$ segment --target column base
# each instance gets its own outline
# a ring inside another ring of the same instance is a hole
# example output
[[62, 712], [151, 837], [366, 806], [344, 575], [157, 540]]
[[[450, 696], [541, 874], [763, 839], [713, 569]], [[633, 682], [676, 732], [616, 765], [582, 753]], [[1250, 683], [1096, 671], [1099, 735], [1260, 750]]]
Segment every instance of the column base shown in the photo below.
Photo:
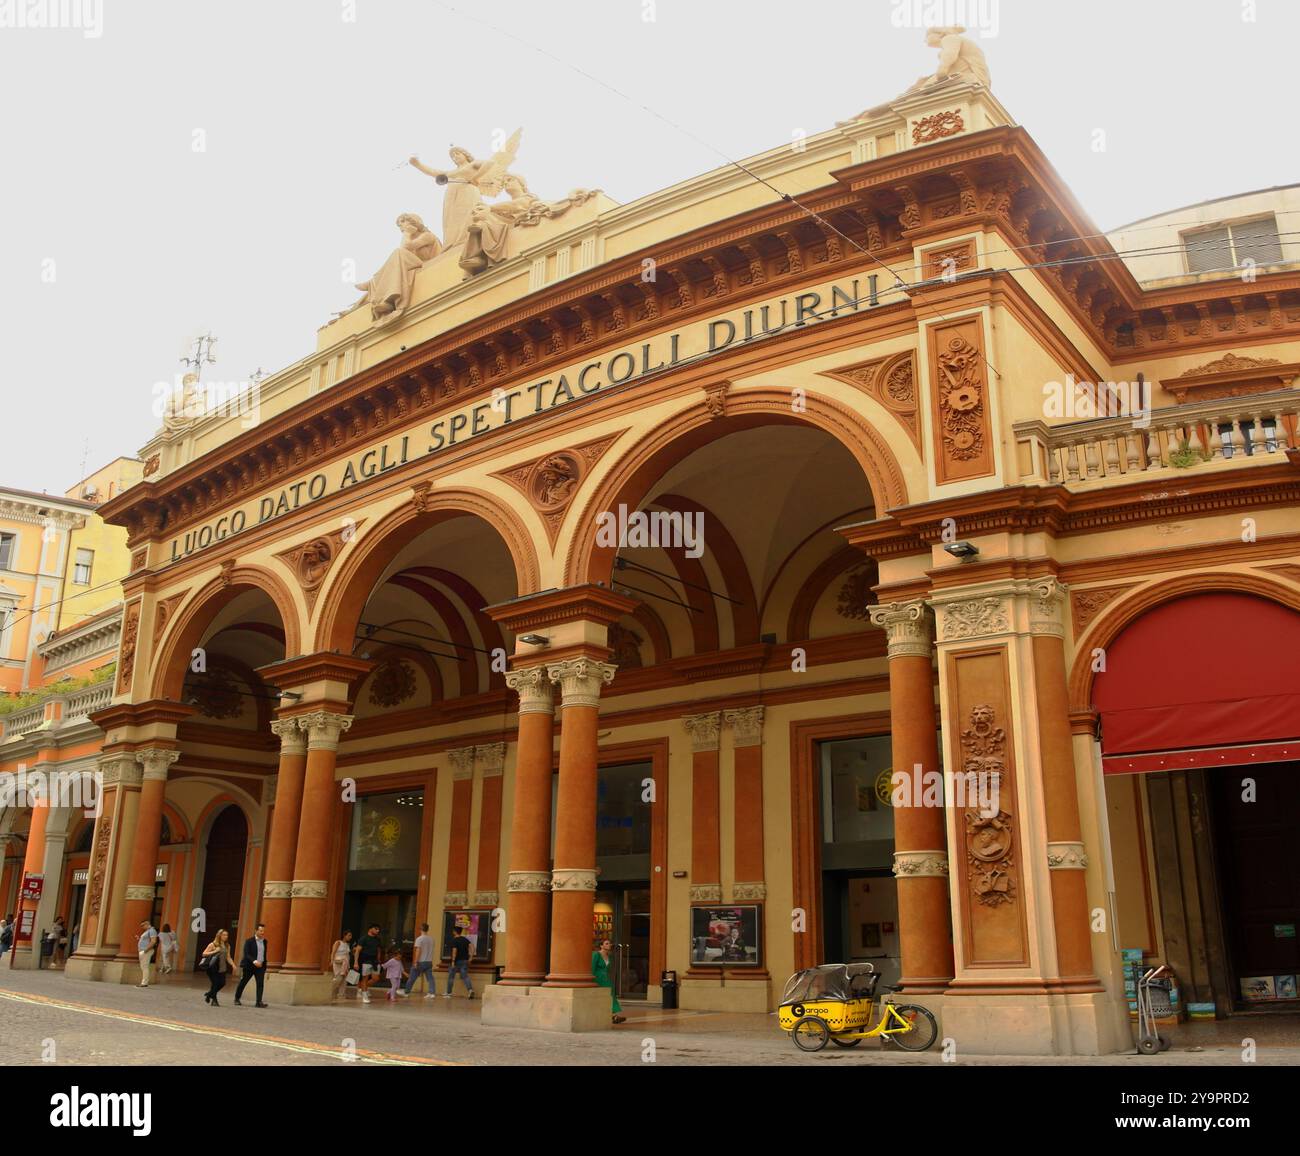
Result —
[[64, 970], [66, 975], [79, 979], [98, 981], [104, 978], [103, 973], [105, 966], [115, 960], [113, 955], [93, 956], [84, 956], [77, 954], [69, 959]]
[[[1050, 1055], [1055, 1056], [1115, 1054], [1128, 1042], [1119, 1040], [1110, 996], [1103, 992], [1062, 995], [1035, 994], [1013, 995], [950, 995], [945, 997], [941, 1037], [954, 1040], [958, 1054], [995, 1055]], [[914, 1002], [930, 1006], [931, 997], [918, 997]], [[899, 1002], [907, 1002], [908, 992], [899, 994]]]
[[268, 1003], [291, 1006], [330, 1005], [334, 978], [332, 973], [320, 973], [284, 972], [270, 973], [266, 979], [265, 993]]
[[39, 957], [36, 951], [20, 946], [10, 959], [10, 969], [15, 970], [38, 970]]
[[578, 988], [519, 987], [496, 983], [483, 991], [481, 1023], [486, 1026], [527, 1028], [557, 1032], [577, 1032], [609, 1029], [612, 1025], [612, 1005], [610, 989], [600, 987]]

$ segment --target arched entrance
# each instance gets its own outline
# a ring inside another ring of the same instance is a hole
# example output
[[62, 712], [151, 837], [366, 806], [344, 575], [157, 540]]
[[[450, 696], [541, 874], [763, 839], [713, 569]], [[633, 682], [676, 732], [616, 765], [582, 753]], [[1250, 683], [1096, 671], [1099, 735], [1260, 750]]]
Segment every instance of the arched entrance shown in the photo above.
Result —
[[[1296, 980], [1300, 972], [1300, 859], [1294, 851], [1300, 840], [1300, 614], [1268, 599], [1236, 590], [1186, 595], [1155, 606], [1129, 622], [1104, 650], [1105, 668], [1094, 681], [1093, 702], [1099, 713], [1103, 769], [1117, 837], [1120, 919], [1126, 938], [1142, 933], [1132, 914], [1145, 903], [1162, 930], [1163, 952], [1194, 1002], [1214, 1003], [1219, 1014], [1261, 1008], [1300, 1011]], [[1138, 891], [1147, 863], [1135, 859], [1133, 873], [1123, 868], [1133, 849], [1128, 827], [1151, 843], [1150, 886], [1145, 896]]]
[[192, 951], [194, 968], [204, 948], [223, 926], [229, 931], [232, 944], [232, 953], [237, 953], [236, 948], [248, 838], [248, 826], [240, 807], [230, 803], [215, 818], [210, 826], [205, 848], [200, 905], [206, 917], [206, 931], [196, 936]]

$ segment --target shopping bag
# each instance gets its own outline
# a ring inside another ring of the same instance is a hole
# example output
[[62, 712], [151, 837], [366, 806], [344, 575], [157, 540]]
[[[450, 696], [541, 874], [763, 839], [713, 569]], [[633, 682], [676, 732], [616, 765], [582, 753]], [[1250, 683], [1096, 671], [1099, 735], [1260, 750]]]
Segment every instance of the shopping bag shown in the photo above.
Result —
[[360, 974], [356, 969], [350, 969], [346, 976], [346, 983], [351, 986], [359, 984]]

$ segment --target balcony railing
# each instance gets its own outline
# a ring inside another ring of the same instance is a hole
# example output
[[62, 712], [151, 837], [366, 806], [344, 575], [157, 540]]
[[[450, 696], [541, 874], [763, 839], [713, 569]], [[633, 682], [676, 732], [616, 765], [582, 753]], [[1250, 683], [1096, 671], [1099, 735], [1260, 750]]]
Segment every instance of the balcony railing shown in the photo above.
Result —
[[37, 729], [42, 725], [45, 715], [45, 702], [0, 718], [0, 722], [3, 726], [5, 740], [9, 739]]
[[115, 684], [113, 680], [108, 680], [60, 695], [54, 695], [33, 706], [27, 707], [6, 716], [0, 716], [0, 728], [4, 728], [0, 742], [9, 742], [40, 728], [45, 723], [47, 710], [52, 704], [62, 704], [62, 711], [58, 720], [50, 723], [51, 727], [61, 726], [108, 706], [112, 700]]
[[87, 716], [93, 712], [103, 709], [111, 703], [114, 691], [114, 681], [108, 680], [69, 694], [64, 701], [63, 719], [68, 720]]
[[1300, 413], [1300, 392], [1289, 389], [1234, 398], [1207, 400], [1152, 410], [1148, 421], [1128, 415], [1051, 425], [1039, 420], [1020, 422], [1013, 426], [1018, 444], [1029, 449], [1029, 470], [1022, 455], [1022, 477], [1067, 484], [1114, 478], [1163, 469], [1191, 469], [1228, 461], [1240, 464], [1282, 461], [1294, 439], [1282, 418]]

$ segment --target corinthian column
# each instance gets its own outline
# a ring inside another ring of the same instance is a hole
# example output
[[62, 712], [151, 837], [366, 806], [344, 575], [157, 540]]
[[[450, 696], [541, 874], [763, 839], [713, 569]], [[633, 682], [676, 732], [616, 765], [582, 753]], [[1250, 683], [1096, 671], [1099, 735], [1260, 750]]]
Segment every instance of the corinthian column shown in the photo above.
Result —
[[612, 681], [616, 666], [584, 657], [547, 665], [547, 676], [561, 686], [563, 717], [561, 738], [554, 869], [552, 873], [552, 920], [550, 969], [544, 986], [574, 988], [595, 986], [591, 970], [596, 857], [598, 706], [601, 687]]
[[551, 789], [553, 765], [554, 706], [552, 683], [544, 666], [534, 666], [506, 673], [507, 686], [519, 695], [518, 731], [507, 897], [506, 965], [501, 983], [514, 986], [541, 985], [547, 969], [547, 916], [550, 900]]
[[299, 726], [296, 717], [274, 720], [270, 729], [281, 739], [281, 745], [270, 834], [266, 860], [266, 880], [264, 884], [261, 917], [266, 926], [268, 970], [277, 969], [284, 963], [289, 924], [294, 866], [299, 830], [306, 765], [307, 737]]
[[123, 946], [119, 958], [127, 955], [136, 959], [133, 940], [140, 922], [151, 917], [155, 893], [156, 871], [166, 782], [170, 767], [180, 758], [177, 749], [147, 748], [135, 751], [135, 761], [143, 768], [123, 912]]
[[334, 776], [335, 762], [341, 734], [352, 725], [352, 716], [321, 710], [295, 716], [299, 726], [307, 734], [307, 751], [300, 820], [295, 851], [287, 945], [283, 968], [285, 972], [317, 973], [324, 965], [324, 929], [328, 892], [330, 838], [339, 798]]
[[918, 994], [942, 992], [954, 974], [950, 924], [947, 847], [944, 806], [925, 806], [927, 775], [940, 773], [933, 681], [933, 620], [923, 600], [871, 607], [870, 621], [886, 630], [888, 644], [892, 762], [894, 775], [906, 774], [908, 788], [894, 805], [894, 867], [898, 895], [901, 985]]

